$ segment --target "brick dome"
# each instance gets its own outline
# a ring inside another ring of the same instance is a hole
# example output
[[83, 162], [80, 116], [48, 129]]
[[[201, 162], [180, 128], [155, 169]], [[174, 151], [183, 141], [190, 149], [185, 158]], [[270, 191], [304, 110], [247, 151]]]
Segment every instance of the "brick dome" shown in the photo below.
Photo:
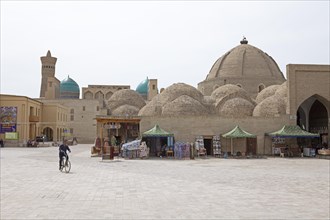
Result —
[[205, 80], [198, 84], [198, 89], [206, 95], [210, 95], [216, 88], [222, 85], [229, 84], [238, 85], [246, 90], [250, 94], [255, 98], [259, 91], [258, 89], [260, 85], [266, 87], [270, 85], [278, 85], [283, 83], [285, 79], [277, 64], [273, 58], [258, 48], [248, 44], [246, 40], [243, 40], [239, 46], [237, 46], [226, 53], [215, 62]]

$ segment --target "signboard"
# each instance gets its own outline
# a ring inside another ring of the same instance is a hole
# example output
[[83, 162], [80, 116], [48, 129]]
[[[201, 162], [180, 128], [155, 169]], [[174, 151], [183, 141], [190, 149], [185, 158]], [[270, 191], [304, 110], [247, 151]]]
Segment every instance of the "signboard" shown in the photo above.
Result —
[[66, 137], [70, 137], [73, 135], [71, 134], [69, 129], [64, 129], [62, 135], [62, 136]]
[[284, 144], [285, 142], [285, 138], [279, 137], [272, 137], [272, 143], [275, 144]]
[[104, 124], [103, 127], [105, 129], [120, 129], [121, 128], [121, 124], [119, 123], [106, 123], [108, 124]]
[[0, 107], [0, 133], [12, 132], [16, 132], [17, 130], [17, 107]]
[[19, 138], [18, 133], [19, 132], [6, 132], [5, 135], [5, 139], [8, 140], [18, 140], [18, 136]]

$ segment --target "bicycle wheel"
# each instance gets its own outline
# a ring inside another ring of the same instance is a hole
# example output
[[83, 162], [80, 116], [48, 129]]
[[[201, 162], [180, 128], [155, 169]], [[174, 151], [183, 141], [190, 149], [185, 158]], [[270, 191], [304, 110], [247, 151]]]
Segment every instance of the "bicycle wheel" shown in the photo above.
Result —
[[65, 165], [66, 161], [66, 157], [64, 155], [62, 158], [61, 167], [60, 171], [63, 172], [64, 172]]
[[71, 168], [71, 163], [68, 159], [65, 163], [64, 168], [66, 173], [69, 173]]

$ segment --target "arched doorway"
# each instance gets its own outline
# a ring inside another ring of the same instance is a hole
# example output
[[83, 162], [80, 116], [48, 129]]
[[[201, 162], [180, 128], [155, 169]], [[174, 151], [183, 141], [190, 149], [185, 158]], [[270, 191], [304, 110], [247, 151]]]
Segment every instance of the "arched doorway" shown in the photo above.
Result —
[[311, 145], [315, 147], [321, 147], [321, 145], [325, 146], [329, 146], [329, 133], [328, 135], [329, 127], [329, 120], [330, 116], [329, 111], [330, 104], [329, 101], [318, 95], [314, 95], [304, 101], [299, 107], [297, 111], [297, 124], [303, 129], [310, 132], [320, 134], [320, 138], [314, 139], [312, 140]]
[[46, 135], [47, 139], [47, 141], [53, 141], [53, 129], [49, 127], [47, 127], [43, 129], [43, 134]]

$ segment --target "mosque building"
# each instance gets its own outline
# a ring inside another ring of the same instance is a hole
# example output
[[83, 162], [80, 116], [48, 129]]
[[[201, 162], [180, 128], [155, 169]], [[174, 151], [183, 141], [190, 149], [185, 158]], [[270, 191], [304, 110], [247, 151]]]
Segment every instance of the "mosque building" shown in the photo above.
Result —
[[[97, 136], [109, 137], [115, 135], [118, 142], [124, 142], [138, 138], [145, 132], [157, 124], [164, 129], [174, 134], [176, 141], [195, 142], [196, 137], [202, 137], [208, 154], [212, 156], [212, 137], [223, 134], [238, 125], [243, 129], [257, 136], [257, 139], [240, 139], [235, 141], [236, 149], [241, 151], [245, 149], [253, 154], [271, 154], [272, 139], [265, 134], [281, 129], [285, 125], [298, 125], [305, 130], [321, 134], [319, 142], [330, 144], [328, 132], [330, 125], [330, 65], [294, 64], [288, 64], [286, 70], [286, 79], [273, 58], [258, 48], [253, 46], [244, 38], [239, 45], [225, 53], [214, 63], [205, 79], [198, 84], [197, 88], [184, 83], [175, 83], [158, 93], [157, 79], [144, 79], [134, 91], [127, 85], [90, 85], [82, 88], [81, 99], [79, 85], [69, 76], [61, 82], [55, 77], [55, 66], [57, 58], [51, 56], [49, 50], [46, 57], [41, 57], [42, 65], [42, 77], [39, 102], [46, 104], [58, 104], [67, 108], [67, 128], [73, 136], [77, 138], [80, 143], [92, 143]], [[61, 139], [61, 131], [49, 124], [47, 128], [41, 125], [41, 130], [50, 129], [54, 139]], [[230, 141], [221, 138], [222, 147], [225, 152], [229, 150]]]

